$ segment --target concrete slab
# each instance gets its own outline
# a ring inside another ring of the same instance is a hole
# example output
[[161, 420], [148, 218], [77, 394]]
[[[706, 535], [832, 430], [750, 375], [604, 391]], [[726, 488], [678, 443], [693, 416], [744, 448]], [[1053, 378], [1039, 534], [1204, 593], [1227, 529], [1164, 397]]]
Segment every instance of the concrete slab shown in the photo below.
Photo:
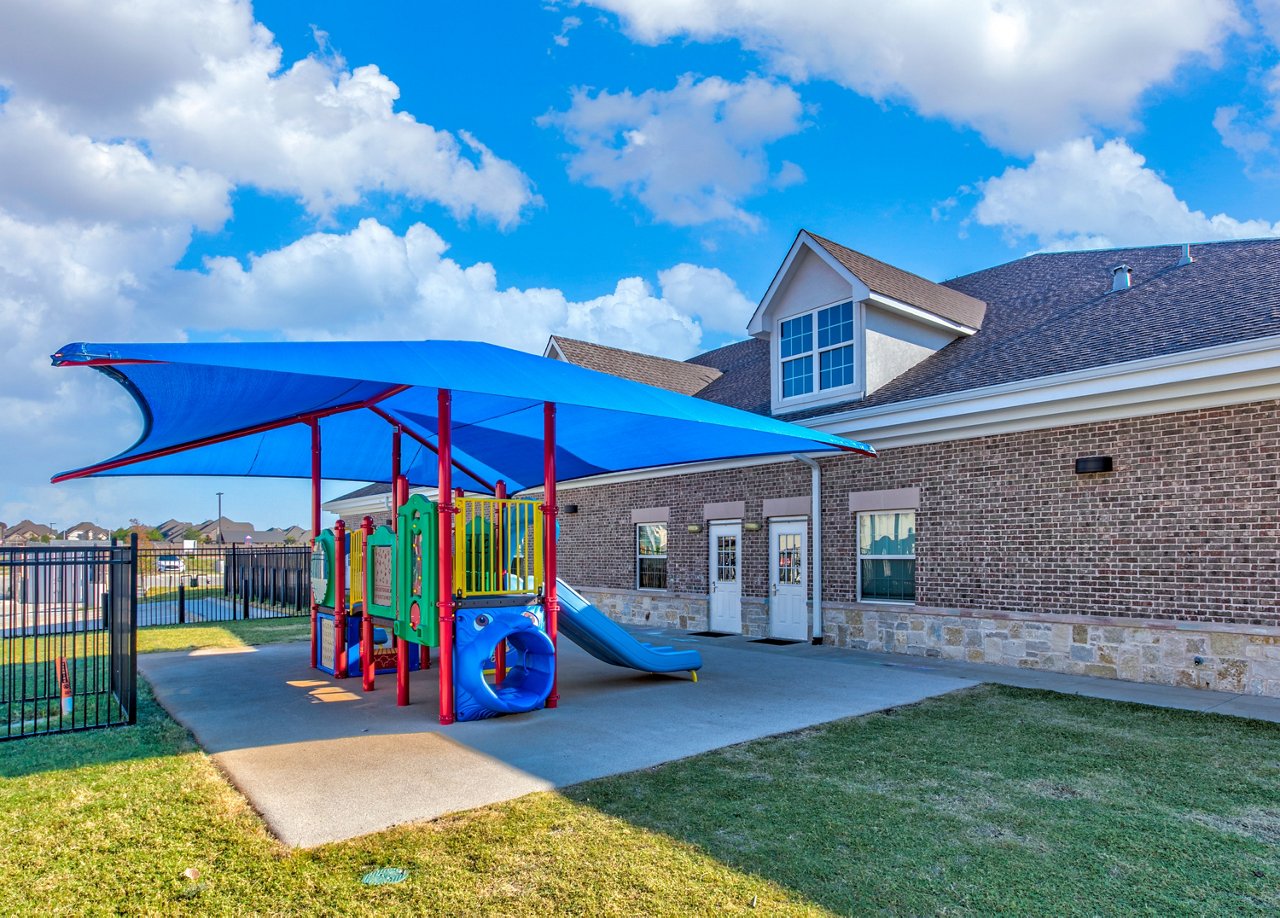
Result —
[[734, 638], [694, 638], [664, 633], [661, 641], [696, 644], [705, 659], [699, 681], [641, 674], [601, 664], [568, 642], [561, 645], [561, 708], [446, 727], [437, 725], [436, 671], [413, 674], [410, 707], [396, 708], [393, 677], [380, 677], [377, 691], [363, 693], [358, 679], [333, 680], [309, 668], [306, 644], [267, 645], [247, 652], [141, 655], [140, 668], [163, 706], [190, 730], [285, 843], [304, 848], [603, 776], [641, 769], [735, 743], [914, 702], [976, 683], [956, 676], [880, 665], [881, 659], [857, 661], [805, 645], [774, 647]]
[[1280, 723], [1280, 698], [1239, 694], [1176, 686], [1068, 674], [1023, 668], [945, 660], [937, 658], [847, 650], [831, 647], [814, 647], [811, 651], [855, 665], [875, 665], [967, 679], [974, 681], [1008, 685], [1167, 708], [1228, 715]]

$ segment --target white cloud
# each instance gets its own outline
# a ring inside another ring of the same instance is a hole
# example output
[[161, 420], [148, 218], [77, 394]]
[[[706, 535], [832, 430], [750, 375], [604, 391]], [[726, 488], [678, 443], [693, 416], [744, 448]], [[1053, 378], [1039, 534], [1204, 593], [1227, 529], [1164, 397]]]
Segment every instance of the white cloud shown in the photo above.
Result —
[[58, 126], [51, 113], [24, 102], [10, 102], [0, 116], [0, 207], [16, 214], [46, 220], [71, 219], [92, 223], [102, 221], [138, 226], [160, 223], [188, 224], [211, 230], [219, 228], [231, 215], [228, 199], [231, 183], [220, 174], [155, 161], [133, 141], [96, 141], [83, 134], [73, 134]]
[[681, 263], [658, 273], [658, 277], [664, 299], [680, 314], [696, 317], [705, 330], [742, 336], [749, 320], [755, 309], [755, 304], [745, 297], [731, 278], [719, 269], [702, 267], [688, 263]]
[[[192, 327], [223, 330], [240, 308], [244, 328], [264, 337], [307, 334], [326, 303], [343, 295], [361, 320], [326, 333], [358, 335], [362, 326], [404, 335], [393, 314], [403, 306], [412, 310], [420, 281], [452, 294], [455, 314], [429, 314], [431, 328], [465, 333], [470, 304], [463, 280], [483, 291], [487, 265], [462, 268], [431, 250], [431, 230], [416, 229], [431, 277], [404, 270], [406, 239], [364, 228], [340, 238], [317, 233], [259, 260], [263, 271], [236, 274], [221, 266], [205, 277], [175, 270], [197, 229], [216, 230], [228, 219], [231, 191], [247, 185], [298, 197], [320, 218], [372, 191], [441, 204], [460, 218], [474, 216], [507, 226], [536, 200], [526, 175], [465, 132], [443, 132], [396, 108], [399, 90], [376, 66], [350, 68], [325, 50], [288, 65], [273, 38], [238, 0], [115, 0], [8, 0], [0, 5], [0, 278], [0, 438], [6, 445], [0, 519], [32, 518], [66, 524], [85, 517], [118, 522], [126, 512], [148, 519], [187, 513], [188, 487], [85, 482], [51, 488], [49, 475], [125, 448], [137, 434], [138, 416], [124, 390], [95, 374], [50, 368], [48, 354], [71, 340], [183, 340]], [[515, 311], [542, 297], [563, 303], [561, 321], [612, 323], [620, 340], [633, 322], [605, 296], [594, 308], [566, 303], [559, 291], [512, 292], [488, 290]], [[673, 347], [689, 347], [701, 331], [689, 320], [632, 296], [629, 309], [651, 308]], [[213, 300], [181, 297], [217, 289], [233, 302], [220, 316]], [[267, 495], [268, 487], [245, 484], [237, 491]], [[491, 310], [496, 325], [520, 325]], [[404, 279], [398, 289], [381, 270]]]
[[1144, 245], [1184, 241], [1206, 241], [1280, 235], [1280, 225], [1257, 219], [1240, 220], [1222, 213], [1211, 216], [1190, 207], [1124, 140], [1113, 139], [1098, 147], [1091, 138], [1079, 138], [1039, 153], [1026, 167], [1012, 167], [978, 185], [981, 197], [973, 215], [979, 224], [1002, 228], [1016, 238], [1033, 237], [1042, 248], [1060, 249]]
[[529, 181], [516, 166], [500, 158], [466, 131], [456, 137], [394, 110], [400, 89], [373, 64], [346, 70], [340, 61], [312, 56], [297, 62], [277, 76], [281, 51], [274, 45], [210, 67], [206, 79], [182, 83], [139, 117], [153, 148], [162, 156], [223, 172], [235, 182], [299, 196], [314, 215], [327, 215], [340, 206], [355, 204], [368, 192], [382, 191], [440, 203], [460, 219], [481, 214], [507, 227], [518, 221], [522, 210], [535, 201]]
[[184, 340], [191, 334], [233, 332], [247, 339], [460, 338], [482, 340], [539, 352], [550, 333], [560, 333], [679, 359], [699, 351], [706, 333], [739, 332], [751, 314], [751, 304], [723, 272], [682, 262], [658, 274], [657, 290], [644, 277], [625, 277], [601, 295], [576, 301], [557, 289], [501, 286], [495, 266], [485, 262], [465, 265], [447, 256], [446, 241], [432, 228], [416, 223], [401, 236], [372, 218], [346, 233], [315, 232], [279, 249], [253, 257], [246, 266], [231, 258], [208, 259], [204, 271], [174, 271], [189, 237], [170, 231], [57, 223], [40, 227], [0, 215], [0, 322], [6, 330], [0, 352], [0, 442], [24, 444], [6, 455], [6, 486], [0, 493], [0, 519], [33, 516], [68, 523], [113, 512], [117, 522], [126, 508], [141, 518], [172, 516], [173, 491], [106, 490], [91, 484], [75, 485], [76, 500], [45, 483], [51, 473], [98, 459], [126, 447], [138, 433], [136, 412], [120, 388], [88, 372], [50, 368], [47, 354], [70, 340]]
[[736, 310], [738, 331], [750, 316], [751, 306], [724, 272], [683, 263], [659, 274], [660, 293], [641, 277], [621, 278], [612, 291], [584, 301], [569, 300], [560, 289], [500, 287], [495, 267], [487, 261], [465, 266], [446, 256], [447, 244], [434, 230], [422, 224], [412, 225], [402, 237], [374, 219], [366, 219], [348, 233], [313, 233], [281, 249], [252, 257], [247, 267], [228, 257], [207, 260], [207, 273], [188, 272], [180, 281], [180, 298], [191, 308], [185, 320], [190, 328], [236, 328], [251, 332], [280, 330], [294, 338], [457, 338], [482, 340], [526, 350], [540, 350], [551, 333], [563, 333], [621, 347], [680, 358], [696, 353], [705, 327], [714, 331], [728, 330], [722, 315]]
[[553, 40], [556, 45], [560, 47], [568, 47], [570, 43], [569, 33], [582, 25], [582, 21], [579, 17], [573, 16], [567, 16], [562, 19], [561, 30], [557, 35], [553, 36]]
[[1026, 152], [1084, 133], [1092, 126], [1124, 126], [1144, 91], [1169, 80], [1177, 68], [1200, 55], [1215, 55], [1225, 37], [1242, 25], [1232, 0], [1166, 0], [1128, 4], [1102, 0], [966, 0], [944, 4], [920, 0], [855, 5], [839, 0], [581, 0], [619, 15], [628, 34], [640, 42], [656, 43], [680, 36], [708, 42], [733, 39], [762, 55], [774, 71], [794, 79], [825, 78], [877, 100], [904, 100], [921, 113], [973, 127], [1000, 147]]
[[98, 127], [111, 124], [160, 98], [179, 82], [201, 78], [209, 61], [234, 59], [255, 43], [270, 45], [271, 35], [255, 22], [248, 0], [183, 0], [132, 0], [123, 3], [106, 0], [6, 0], [0, 7], [0, 81]]
[[[1254, 65], [1249, 70], [1248, 82], [1242, 100], [1216, 108], [1212, 123], [1224, 145], [1235, 152], [1244, 164], [1246, 173], [1254, 177], [1275, 178], [1280, 172], [1280, 152], [1275, 141], [1280, 133], [1280, 66], [1273, 63], [1280, 46], [1280, 0], [1254, 0], [1252, 8], [1261, 42], [1250, 49], [1255, 56]], [[1263, 67], [1264, 60], [1272, 62], [1270, 66]]]
[[[570, 158], [569, 172], [573, 178], [614, 193], [634, 196], [659, 220], [682, 226], [721, 221], [755, 229], [760, 220], [741, 206], [744, 200], [764, 190], [771, 176], [765, 146], [802, 129], [803, 105], [793, 88], [753, 76], [737, 84], [715, 77], [699, 80], [686, 73], [670, 91], [650, 90], [641, 93], [575, 90], [569, 110], [547, 114], [538, 123], [560, 128], [577, 150]], [[777, 177], [781, 187], [803, 179], [803, 174], [793, 164], [784, 164]]]
[[177, 5], [161, 0], [91, 3], [80, 0], [17, 0], [0, 6], [0, 79], [12, 96], [0, 112], [0, 120], [18, 119], [15, 107], [66, 136], [47, 141], [55, 145], [96, 144], [124, 159], [147, 149], [157, 171], [192, 169], [230, 183], [296, 196], [321, 218], [371, 192], [386, 192], [441, 204], [460, 219], [476, 215], [510, 227], [537, 198], [526, 175], [469, 134], [441, 131], [395, 108], [400, 89], [373, 64], [349, 69], [343, 59], [321, 51], [285, 67], [281, 50], [268, 30], [253, 21], [249, 4], [232, 0], [191, 0]]

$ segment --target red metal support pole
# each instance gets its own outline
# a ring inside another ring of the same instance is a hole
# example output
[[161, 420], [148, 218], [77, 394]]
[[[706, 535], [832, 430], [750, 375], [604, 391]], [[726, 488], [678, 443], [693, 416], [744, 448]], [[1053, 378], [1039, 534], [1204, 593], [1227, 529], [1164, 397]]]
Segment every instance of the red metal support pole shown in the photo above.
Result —
[[[407, 642], [400, 640], [397, 644], [397, 706], [405, 706], [409, 704], [409, 651]], [[407, 503], [409, 496], [409, 483], [406, 476], [400, 474], [393, 487], [396, 512]], [[428, 649], [424, 646], [420, 646], [420, 655], [428, 653]]]
[[[318, 420], [313, 419], [309, 423], [311, 430], [312, 468], [312, 505], [311, 522], [313, 537], [312, 551], [315, 551], [315, 539], [320, 535], [321, 515], [321, 438]], [[312, 590], [311, 613], [311, 668], [318, 668], [318, 607], [316, 599]]]
[[398, 425], [393, 429], [392, 442], [392, 458], [391, 481], [392, 488], [391, 503], [391, 527], [393, 532], [398, 531], [399, 487], [399, 482], [401, 475], [401, 452], [402, 428]]
[[[403, 428], [397, 423], [393, 429], [392, 441], [391, 498], [391, 527], [394, 532], [398, 532], [398, 516], [401, 503], [401, 453]], [[408, 644], [404, 639], [393, 638], [396, 651], [396, 668], [397, 706], [407, 706], [409, 702], [409, 671]], [[393, 617], [398, 619], [400, 615], [399, 606], [400, 598], [398, 588], [393, 588]]]
[[451, 391], [440, 388], [438, 396], [438, 449], [439, 537], [438, 541], [439, 567], [438, 585], [439, 591], [439, 720], [442, 725], [452, 724], [455, 719], [453, 665], [454, 620], [453, 573], [453, 517], [457, 509], [453, 501], [451, 474], [452, 467], [451, 418]]
[[334, 639], [335, 655], [334, 668], [335, 678], [342, 679], [348, 677], [348, 661], [346, 633], [347, 629], [346, 613], [347, 605], [346, 585], [347, 579], [347, 555], [345, 522], [340, 518], [334, 525], [335, 550], [334, 555], [334, 626], [335, 632]]
[[[556, 405], [551, 402], [544, 402], [544, 501], [543, 505], [544, 521], [545, 581], [544, 593], [547, 634], [555, 648], [557, 643], [559, 606], [557, 594], [557, 537], [556, 527], [558, 512], [556, 489]], [[546, 702], [547, 709], [559, 706], [558, 679], [559, 662], [557, 653], [556, 665], [551, 691]]]
[[373, 632], [374, 632], [370, 611], [370, 597], [368, 593], [368, 580], [369, 564], [368, 541], [374, 529], [372, 517], [366, 515], [362, 520], [361, 525], [365, 546], [365, 568], [364, 572], [365, 582], [362, 586], [361, 594], [364, 598], [361, 622], [361, 645], [362, 687], [365, 692], [373, 691], [375, 687], [375, 677]]
[[[495, 539], [497, 550], [501, 552], [502, 556], [498, 565], [499, 586], [505, 588], [506, 582], [507, 567], [509, 560], [509, 549], [505, 543], [509, 527], [498, 525], [496, 532]], [[501, 640], [495, 648], [494, 655], [494, 685], [499, 685], [504, 681], [506, 673], [506, 640]], [[508, 499], [506, 483], [502, 480], [497, 480], [495, 488], [495, 498], [500, 501]], [[500, 507], [495, 517], [500, 520], [504, 518]]]

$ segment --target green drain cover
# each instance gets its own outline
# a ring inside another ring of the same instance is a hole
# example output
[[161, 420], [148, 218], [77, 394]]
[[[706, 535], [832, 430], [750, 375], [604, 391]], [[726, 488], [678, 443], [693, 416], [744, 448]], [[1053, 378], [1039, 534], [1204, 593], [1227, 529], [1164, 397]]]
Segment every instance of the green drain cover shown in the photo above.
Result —
[[407, 870], [396, 867], [381, 867], [366, 873], [362, 878], [361, 882], [365, 885], [373, 886], [395, 884], [402, 882], [408, 878], [409, 874]]

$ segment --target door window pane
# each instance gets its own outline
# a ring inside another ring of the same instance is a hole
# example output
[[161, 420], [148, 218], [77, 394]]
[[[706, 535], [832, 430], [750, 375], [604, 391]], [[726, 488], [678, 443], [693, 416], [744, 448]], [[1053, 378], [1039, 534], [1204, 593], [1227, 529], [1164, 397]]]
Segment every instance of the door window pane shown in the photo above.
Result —
[[722, 535], [717, 537], [716, 550], [716, 579], [721, 582], [733, 582], [737, 580], [737, 537], [733, 535]]
[[796, 533], [782, 533], [777, 536], [777, 576], [779, 585], [797, 585], [802, 583], [803, 569], [803, 539], [801, 535]]

